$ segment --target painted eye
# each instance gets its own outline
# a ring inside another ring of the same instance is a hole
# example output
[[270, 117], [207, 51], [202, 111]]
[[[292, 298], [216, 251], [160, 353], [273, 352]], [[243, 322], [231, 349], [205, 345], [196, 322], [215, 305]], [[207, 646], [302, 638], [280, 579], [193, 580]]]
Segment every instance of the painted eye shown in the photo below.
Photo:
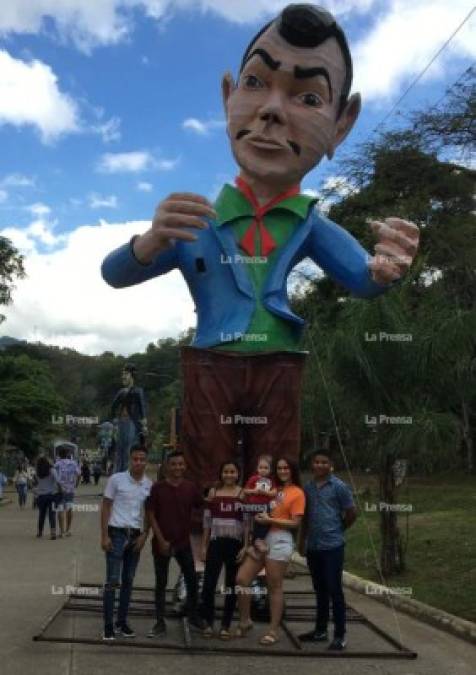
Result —
[[302, 95], [301, 94], [300, 100], [306, 105], [312, 107], [318, 107], [322, 105], [322, 100], [320, 96], [314, 93], [306, 93]]
[[244, 84], [247, 88], [254, 89], [260, 88], [264, 85], [262, 83], [256, 76], [252, 75], [246, 75], [243, 80]]

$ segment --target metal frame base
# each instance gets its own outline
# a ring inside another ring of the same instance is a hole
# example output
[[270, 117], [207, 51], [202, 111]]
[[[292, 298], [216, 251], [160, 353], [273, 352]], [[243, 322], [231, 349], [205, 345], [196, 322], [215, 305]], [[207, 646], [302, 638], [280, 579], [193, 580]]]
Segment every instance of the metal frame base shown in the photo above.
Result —
[[[313, 622], [315, 608], [311, 605], [302, 604], [298, 599], [314, 598], [314, 593], [310, 591], [285, 591], [285, 618], [281, 624], [282, 628], [293, 648], [288, 650], [278, 646], [261, 647], [238, 646], [238, 642], [233, 640], [225, 645], [213, 644], [206, 640], [201, 644], [194, 643], [187, 617], [178, 618], [172, 611], [172, 590], [169, 590], [166, 617], [181, 621], [182, 633], [182, 643], [161, 640], [125, 639], [116, 639], [110, 642], [104, 642], [99, 638], [64, 637], [57, 635], [48, 635], [47, 631], [61, 614], [69, 612], [88, 613], [94, 615], [102, 614], [102, 599], [100, 595], [90, 595], [74, 594], [66, 597], [64, 601], [47, 620], [37, 634], [32, 637], [34, 641], [104, 646], [108, 648], [121, 647], [158, 650], [197, 655], [223, 654], [228, 655], [323, 658], [398, 659], [417, 659], [417, 653], [407, 648], [352, 607], [348, 607], [348, 623], [361, 623], [383, 639], [390, 646], [388, 650], [333, 651], [314, 649], [307, 644], [305, 649], [297, 636], [289, 626], [287, 622]], [[129, 615], [143, 617], [154, 617], [154, 599], [132, 597]], [[155, 592], [151, 587], [134, 587], [135, 592]], [[81, 587], [102, 588], [97, 584], [80, 584]], [[221, 611], [219, 606], [216, 613], [219, 618]], [[293, 596], [297, 596], [297, 602], [292, 602]]]

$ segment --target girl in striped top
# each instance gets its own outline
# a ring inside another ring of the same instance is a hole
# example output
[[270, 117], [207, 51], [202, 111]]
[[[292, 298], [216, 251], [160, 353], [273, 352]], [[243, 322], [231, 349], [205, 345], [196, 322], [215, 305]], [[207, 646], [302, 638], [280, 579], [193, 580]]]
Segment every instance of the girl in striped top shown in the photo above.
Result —
[[239, 484], [239, 466], [234, 462], [225, 462], [220, 469], [220, 481], [218, 487], [210, 489], [204, 514], [204, 528], [202, 546], [202, 556], [205, 560], [204, 580], [201, 598], [201, 616], [208, 623], [203, 633], [204, 637], [212, 637], [215, 611], [215, 590], [222, 567], [225, 566], [225, 585], [222, 591], [225, 596], [224, 607], [219, 634], [220, 638], [226, 640], [231, 637], [230, 627], [236, 603], [236, 590], [235, 585], [238, 566], [245, 553], [244, 543], [248, 537], [248, 521], [245, 511], [245, 499]]

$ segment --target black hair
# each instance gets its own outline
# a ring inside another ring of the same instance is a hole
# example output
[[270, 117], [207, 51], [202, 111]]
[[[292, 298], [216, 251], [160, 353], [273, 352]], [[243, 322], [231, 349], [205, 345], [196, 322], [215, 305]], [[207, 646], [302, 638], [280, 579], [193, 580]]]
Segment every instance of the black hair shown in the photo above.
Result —
[[48, 459], [44, 456], [40, 456], [37, 461], [36, 470], [37, 477], [41, 479], [46, 478], [50, 473], [52, 467]]
[[139, 443], [135, 443], [131, 446], [129, 454], [132, 456], [133, 452], [139, 451], [144, 453], [148, 456], [148, 451], [147, 447], [143, 444]]
[[57, 449], [57, 454], [58, 452], [59, 457], [63, 459], [67, 457], [70, 451], [68, 447], [64, 445], [60, 445]]
[[313, 462], [317, 456], [321, 456], [326, 458], [328, 459], [330, 464], [333, 464], [333, 460], [331, 455], [327, 452], [323, 450], [313, 450], [309, 456], [310, 461]]
[[335, 38], [339, 46], [344, 59], [346, 71], [336, 117], [340, 116], [347, 102], [352, 82], [353, 73], [352, 60], [347, 40], [344, 32], [331, 13], [321, 7], [310, 4], [291, 4], [284, 8], [278, 17], [264, 26], [253, 38], [246, 49], [240, 67], [240, 75], [244, 68], [254, 45], [272, 24], [276, 23], [280, 35], [291, 45], [304, 48], [317, 47], [328, 39]]
[[180, 450], [175, 450], [167, 454], [166, 458], [166, 462], [168, 462], [172, 459], [177, 457], [181, 457], [185, 458], [184, 453]]
[[238, 473], [237, 484], [241, 483], [240, 482], [241, 470], [239, 464], [234, 460], [228, 460], [221, 463], [219, 470], [219, 483], [222, 487], [223, 481], [222, 476], [225, 466], [232, 465], [236, 468]]
[[301, 482], [298, 462], [295, 459], [284, 456], [278, 456], [275, 461], [275, 478], [278, 485], [283, 483], [282, 482], [278, 475], [277, 471], [278, 463], [281, 461], [286, 461], [291, 471], [291, 480], [292, 484], [301, 487]]
[[132, 363], [128, 362], [126, 363], [125, 363], [123, 367], [123, 371], [128, 372], [134, 377], [137, 371], [136, 366]]

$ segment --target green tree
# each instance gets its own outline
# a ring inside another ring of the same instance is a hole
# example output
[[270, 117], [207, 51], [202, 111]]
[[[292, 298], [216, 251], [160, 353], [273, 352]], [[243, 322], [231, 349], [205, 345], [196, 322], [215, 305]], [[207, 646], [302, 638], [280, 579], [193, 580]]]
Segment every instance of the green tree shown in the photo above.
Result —
[[[24, 277], [25, 273], [23, 263], [24, 258], [13, 245], [10, 240], [4, 237], [0, 237], [0, 305], [6, 305], [11, 303], [12, 299], [12, 294], [15, 279], [20, 279]], [[5, 319], [4, 315], [0, 314], [0, 323]]]
[[[476, 220], [473, 208], [475, 172], [441, 158], [436, 147], [425, 147], [425, 138], [413, 129], [388, 133], [360, 149], [360, 153], [347, 162], [347, 178], [355, 188], [345, 197], [334, 202], [329, 213], [331, 219], [342, 224], [370, 250], [375, 242], [364, 221], [397, 215], [417, 223], [421, 229], [421, 251], [412, 272], [405, 281], [382, 298], [370, 301], [357, 300], [325, 278], [313, 283], [308, 293], [294, 301], [297, 311], [311, 322], [306, 337], [306, 345], [312, 353], [307, 369], [304, 392], [304, 433], [308, 435], [312, 412], [311, 436], [316, 437], [315, 429], [339, 437], [347, 462], [354, 467], [370, 466], [378, 469], [381, 501], [393, 504], [398, 492], [394, 468], [397, 459], [408, 459], [413, 470], [457, 469], [462, 459], [461, 446], [463, 441], [466, 469], [474, 468], [473, 445], [476, 401], [474, 360], [476, 354], [474, 309], [476, 300], [475, 268], [476, 252]], [[401, 540], [396, 513], [389, 511], [380, 513], [382, 544], [379, 568], [387, 576], [405, 569], [404, 548]], [[413, 424], [387, 425], [368, 423], [381, 415], [390, 418], [411, 418]], [[381, 340], [381, 334], [411, 335], [411, 342]], [[329, 402], [334, 410], [329, 415]]]
[[63, 402], [57, 391], [48, 366], [25, 355], [15, 356], [6, 354], [0, 356], [0, 426], [3, 431], [3, 436], [30, 456], [37, 451], [40, 439], [55, 431], [52, 422], [53, 416], [61, 411]]

